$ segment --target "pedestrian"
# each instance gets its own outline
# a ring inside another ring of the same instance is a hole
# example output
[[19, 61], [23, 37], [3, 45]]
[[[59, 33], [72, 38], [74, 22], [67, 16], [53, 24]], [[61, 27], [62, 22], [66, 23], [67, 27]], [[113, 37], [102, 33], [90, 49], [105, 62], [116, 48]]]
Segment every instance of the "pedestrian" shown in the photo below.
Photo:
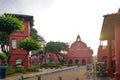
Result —
[[82, 64], [78, 63], [78, 67], [82, 66], [80, 65]]
[[91, 79], [92, 74], [91, 70], [92, 72], [92, 69], [90, 65], [87, 65], [86, 68], [87, 72], [86, 73], [86, 79]]
[[86, 68], [87, 71], [91, 70], [90, 69], [89, 65], [87, 65]]

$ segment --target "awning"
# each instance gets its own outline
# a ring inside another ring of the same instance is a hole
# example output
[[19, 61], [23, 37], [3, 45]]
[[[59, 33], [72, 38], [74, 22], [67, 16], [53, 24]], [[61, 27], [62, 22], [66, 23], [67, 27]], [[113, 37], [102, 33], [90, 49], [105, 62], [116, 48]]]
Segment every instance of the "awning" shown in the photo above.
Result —
[[104, 19], [101, 31], [100, 38], [98, 39], [103, 40], [114, 40], [114, 26], [116, 25], [113, 25], [117, 22], [120, 22], [120, 8], [118, 12], [113, 14], [114, 13], [110, 14], [104, 15]]

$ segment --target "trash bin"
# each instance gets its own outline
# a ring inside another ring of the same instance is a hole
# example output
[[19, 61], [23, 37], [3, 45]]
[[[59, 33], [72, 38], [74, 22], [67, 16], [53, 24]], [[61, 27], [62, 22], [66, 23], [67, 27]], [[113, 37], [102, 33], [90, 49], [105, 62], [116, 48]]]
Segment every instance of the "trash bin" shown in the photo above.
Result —
[[4, 79], [6, 76], [6, 68], [0, 68], [0, 79]]

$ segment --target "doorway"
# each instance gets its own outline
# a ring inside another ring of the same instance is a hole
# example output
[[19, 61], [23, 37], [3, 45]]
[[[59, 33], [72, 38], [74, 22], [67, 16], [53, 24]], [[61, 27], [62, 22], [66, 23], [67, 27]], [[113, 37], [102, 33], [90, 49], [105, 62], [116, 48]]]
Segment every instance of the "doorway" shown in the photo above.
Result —
[[83, 59], [82, 61], [82, 65], [86, 65], [86, 60]]

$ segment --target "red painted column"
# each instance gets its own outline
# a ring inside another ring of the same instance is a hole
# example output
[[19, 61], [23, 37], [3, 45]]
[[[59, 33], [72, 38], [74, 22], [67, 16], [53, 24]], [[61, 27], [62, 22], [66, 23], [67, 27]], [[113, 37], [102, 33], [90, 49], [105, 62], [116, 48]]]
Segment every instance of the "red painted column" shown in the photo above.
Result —
[[108, 76], [111, 77], [113, 77], [112, 66], [112, 40], [109, 40], [107, 41], [108, 45], [108, 52], [107, 65]]
[[116, 70], [115, 75], [115, 80], [120, 80], [120, 22], [118, 25], [118, 22], [115, 26], [115, 54], [116, 58], [115, 67], [116, 69], [115, 72]]

